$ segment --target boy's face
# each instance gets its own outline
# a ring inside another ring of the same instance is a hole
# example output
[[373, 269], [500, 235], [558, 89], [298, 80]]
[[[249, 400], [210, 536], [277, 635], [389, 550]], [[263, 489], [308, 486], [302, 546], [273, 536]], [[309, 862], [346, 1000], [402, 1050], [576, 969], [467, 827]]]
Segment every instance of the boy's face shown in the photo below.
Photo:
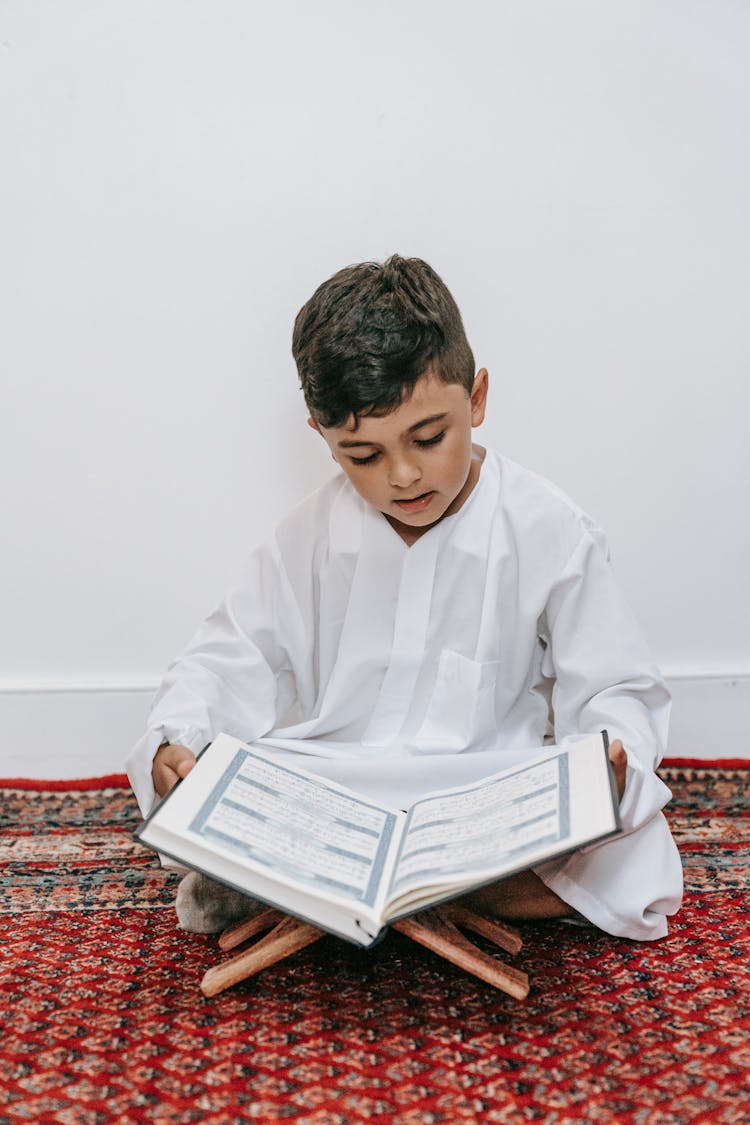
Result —
[[411, 395], [395, 411], [382, 417], [364, 416], [355, 431], [352, 420], [340, 427], [323, 428], [310, 419], [309, 424], [320, 432], [331, 449], [332, 455], [363, 499], [383, 513], [408, 542], [412, 541], [443, 518], [457, 511], [471, 492], [479, 476], [480, 462], [472, 456], [471, 430], [484, 420], [488, 378], [486, 369], [481, 369], [475, 378], [471, 398], [460, 384], [446, 384], [437, 376], [428, 372], [418, 380]]

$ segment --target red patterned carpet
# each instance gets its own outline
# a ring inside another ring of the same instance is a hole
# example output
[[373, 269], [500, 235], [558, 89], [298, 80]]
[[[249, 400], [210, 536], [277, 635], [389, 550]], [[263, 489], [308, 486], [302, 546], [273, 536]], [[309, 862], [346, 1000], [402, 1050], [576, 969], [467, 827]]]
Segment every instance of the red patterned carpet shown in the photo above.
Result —
[[0, 1001], [0, 1125], [107, 1125], [111, 1122], [234, 1124], [245, 1121], [340, 1125], [395, 1122], [407, 1125], [465, 1122], [646, 1125], [747, 1122], [750, 1118], [750, 1030], [747, 794], [750, 762], [703, 768], [680, 765], [662, 771], [675, 794], [669, 813], [686, 871], [687, 900], [666, 941], [644, 946], [560, 923], [525, 927], [521, 963], [531, 976], [532, 993], [521, 1005], [395, 934], [369, 952], [329, 938], [209, 1002], [197, 990], [204, 969], [216, 960], [214, 940], [177, 931], [171, 907], [175, 883], [129, 836], [138, 819], [134, 800], [116, 777], [78, 789], [6, 782], [0, 814]]

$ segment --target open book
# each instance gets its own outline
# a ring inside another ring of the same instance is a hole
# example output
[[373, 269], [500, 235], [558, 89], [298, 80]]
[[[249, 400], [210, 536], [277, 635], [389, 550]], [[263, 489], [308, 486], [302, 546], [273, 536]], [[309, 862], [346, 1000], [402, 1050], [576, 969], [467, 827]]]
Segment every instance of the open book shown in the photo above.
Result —
[[608, 753], [606, 732], [542, 751], [522, 764], [461, 787], [429, 794], [401, 813], [308, 771], [274, 763], [273, 754], [222, 734], [201, 755], [192, 771], [169, 792], [135, 833], [140, 842], [215, 879], [362, 946], [371, 945], [392, 921], [621, 831], [618, 804]]

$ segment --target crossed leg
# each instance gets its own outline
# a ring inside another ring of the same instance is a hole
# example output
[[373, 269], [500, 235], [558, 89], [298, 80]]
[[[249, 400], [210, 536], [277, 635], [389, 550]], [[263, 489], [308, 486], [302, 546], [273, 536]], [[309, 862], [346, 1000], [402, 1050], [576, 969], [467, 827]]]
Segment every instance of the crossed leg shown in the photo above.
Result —
[[542, 880], [535, 872], [528, 870], [513, 875], [486, 886], [465, 896], [463, 901], [477, 909], [492, 916], [510, 921], [528, 921], [563, 918], [575, 914], [574, 909], [546, 886]]

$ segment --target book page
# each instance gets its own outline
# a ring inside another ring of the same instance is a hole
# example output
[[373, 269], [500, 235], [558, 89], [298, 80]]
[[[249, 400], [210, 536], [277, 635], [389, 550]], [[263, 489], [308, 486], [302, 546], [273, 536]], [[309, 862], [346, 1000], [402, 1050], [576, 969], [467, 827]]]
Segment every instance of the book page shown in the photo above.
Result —
[[569, 834], [568, 754], [562, 751], [547, 759], [466, 788], [456, 793], [448, 793], [425, 799], [414, 805], [409, 816], [389, 894], [390, 899], [416, 886], [448, 881], [453, 874], [461, 881], [483, 871], [522, 868], [525, 857], [564, 840]]
[[367, 905], [374, 903], [398, 816], [331, 784], [275, 764], [249, 748], [236, 750], [220, 779], [189, 821], [189, 831], [215, 848], [271, 869], [282, 879], [354, 899]]

